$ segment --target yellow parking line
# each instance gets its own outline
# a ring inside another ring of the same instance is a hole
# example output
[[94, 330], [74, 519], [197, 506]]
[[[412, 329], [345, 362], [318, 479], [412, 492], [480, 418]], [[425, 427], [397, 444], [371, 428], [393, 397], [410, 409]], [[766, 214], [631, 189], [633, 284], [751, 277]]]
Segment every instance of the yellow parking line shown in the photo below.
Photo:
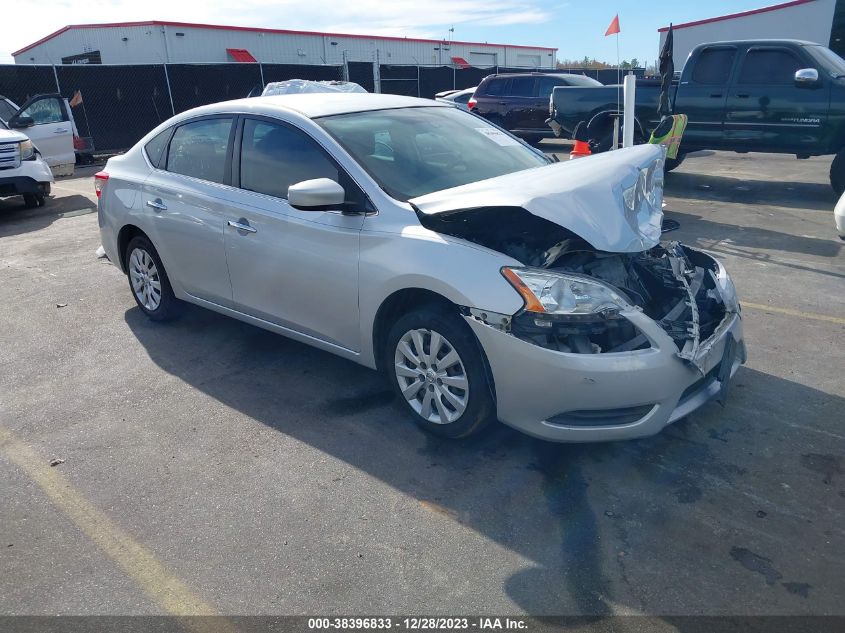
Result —
[[[50, 467], [48, 461], [34, 452], [31, 448], [19, 440], [9, 431], [0, 426], [0, 451], [31, 478], [46, 494], [56, 506], [120, 567], [167, 613], [178, 616], [199, 615], [209, 616], [218, 615], [217, 611], [198, 596], [181, 580], [165, 568], [148, 549], [138, 543], [72, 486], [70, 482], [55, 468]], [[214, 630], [234, 630], [230, 623], [222, 618], [214, 618], [213, 625]], [[194, 626], [190, 619], [183, 623], [190, 629]], [[210, 623], [206, 619], [203, 630], [207, 630]]]
[[814, 320], [822, 321], [845, 325], [845, 318], [831, 316], [812, 313], [767, 305], [763, 304], [759, 304], [741, 301], [742, 308], [746, 307], [758, 310], [766, 311]]

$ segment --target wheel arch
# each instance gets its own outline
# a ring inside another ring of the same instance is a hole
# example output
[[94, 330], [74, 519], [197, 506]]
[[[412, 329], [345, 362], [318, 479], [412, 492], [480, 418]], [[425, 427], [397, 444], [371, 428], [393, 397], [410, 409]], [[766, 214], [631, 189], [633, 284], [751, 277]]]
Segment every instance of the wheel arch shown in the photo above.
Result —
[[384, 348], [389, 330], [398, 318], [412, 310], [427, 306], [436, 306], [455, 314], [459, 314], [459, 306], [443, 295], [425, 288], [414, 287], [397, 290], [384, 299], [376, 312], [372, 329], [372, 344], [376, 368], [381, 371], [383, 363]]
[[119, 258], [119, 265], [122, 272], [126, 273], [125, 256], [126, 249], [129, 243], [134, 237], [139, 236], [144, 237], [152, 242], [147, 234], [137, 226], [133, 224], [126, 224], [119, 230], [117, 237], [117, 246]]

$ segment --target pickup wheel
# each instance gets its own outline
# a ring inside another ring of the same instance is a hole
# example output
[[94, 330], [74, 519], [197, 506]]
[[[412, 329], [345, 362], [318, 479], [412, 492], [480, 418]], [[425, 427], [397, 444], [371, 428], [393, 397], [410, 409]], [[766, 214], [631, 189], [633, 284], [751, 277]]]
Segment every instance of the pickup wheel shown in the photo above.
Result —
[[44, 196], [40, 194], [30, 193], [23, 194], [24, 205], [26, 209], [35, 208], [39, 206], [43, 206], [45, 202]]
[[845, 192], [845, 149], [841, 149], [835, 156], [831, 164], [829, 177], [831, 185], [837, 195], [840, 196]]
[[687, 155], [679, 153], [675, 159], [666, 158], [664, 165], [664, 171], [667, 173], [672, 171], [678, 167], [683, 162]]

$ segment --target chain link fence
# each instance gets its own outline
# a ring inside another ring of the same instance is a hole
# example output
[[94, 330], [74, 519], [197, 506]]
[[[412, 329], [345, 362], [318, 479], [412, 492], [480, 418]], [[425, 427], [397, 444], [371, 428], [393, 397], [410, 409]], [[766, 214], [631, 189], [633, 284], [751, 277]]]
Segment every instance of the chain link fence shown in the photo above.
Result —
[[[452, 66], [379, 65], [369, 62], [348, 62], [344, 65], [256, 64], [238, 63], [212, 64], [80, 65], [39, 66], [33, 65], [0, 65], [0, 94], [20, 105], [35, 95], [57, 92], [73, 103], [73, 113], [80, 136], [92, 144], [97, 153], [115, 153], [129, 148], [150, 130], [173, 115], [198, 106], [258, 94], [266, 83], [290, 79], [323, 80], [347, 80], [359, 83], [366, 91], [429, 98], [442, 91], [477, 86], [485, 76], [496, 73], [531, 72], [534, 68], [492, 67], [457, 68]], [[573, 72], [593, 77], [604, 83], [617, 83], [617, 69], [568, 69], [555, 72]], [[633, 69], [635, 74], [642, 77], [643, 69]]]

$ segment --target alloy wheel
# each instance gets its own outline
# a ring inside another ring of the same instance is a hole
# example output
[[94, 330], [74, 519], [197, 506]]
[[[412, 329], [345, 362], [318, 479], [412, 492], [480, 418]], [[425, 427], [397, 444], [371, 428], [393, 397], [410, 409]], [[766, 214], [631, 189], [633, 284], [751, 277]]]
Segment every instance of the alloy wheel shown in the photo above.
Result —
[[136, 248], [131, 251], [129, 262], [129, 274], [133, 291], [138, 301], [143, 307], [152, 312], [160, 307], [162, 295], [160, 276], [154, 260], [146, 250], [140, 248]]
[[395, 349], [394, 369], [401, 391], [411, 407], [423, 418], [435, 424], [446, 424], [456, 421], [466, 411], [469, 392], [469, 382], [463, 362], [454, 346], [438, 332], [428, 329], [415, 329], [407, 331], [399, 340]]

